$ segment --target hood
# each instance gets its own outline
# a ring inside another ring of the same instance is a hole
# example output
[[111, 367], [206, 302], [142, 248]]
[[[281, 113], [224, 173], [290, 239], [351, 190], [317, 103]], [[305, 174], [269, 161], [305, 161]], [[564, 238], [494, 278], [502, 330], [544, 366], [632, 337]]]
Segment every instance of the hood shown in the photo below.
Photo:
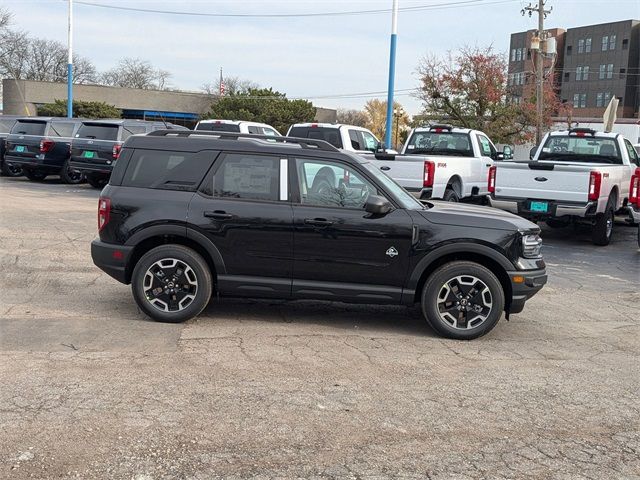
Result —
[[431, 223], [503, 230], [514, 231], [532, 231], [539, 232], [540, 228], [535, 224], [514, 214], [497, 209], [489, 207], [458, 203], [454, 202], [434, 201], [427, 202], [431, 208], [420, 212], [422, 216]]

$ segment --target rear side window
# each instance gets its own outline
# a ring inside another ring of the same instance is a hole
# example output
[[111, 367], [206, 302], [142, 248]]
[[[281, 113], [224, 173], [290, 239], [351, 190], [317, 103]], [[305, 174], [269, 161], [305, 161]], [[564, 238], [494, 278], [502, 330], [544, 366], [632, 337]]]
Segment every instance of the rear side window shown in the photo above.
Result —
[[261, 128], [254, 126], [248, 126], [248, 133], [251, 134], [263, 134], [263, 132]]
[[50, 125], [49, 136], [53, 136], [69, 138], [72, 137], [77, 124], [70, 122], [52, 122]]
[[310, 127], [292, 127], [288, 136], [293, 137], [302, 138], [317, 139], [326, 141], [337, 148], [343, 148], [343, 147], [339, 130], [336, 128]]
[[217, 197], [269, 201], [277, 201], [279, 197], [279, 158], [261, 155], [240, 154], [228, 154], [222, 159], [213, 179], [213, 195]]
[[123, 141], [130, 137], [132, 135], [142, 134], [146, 134], [147, 132], [147, 127], [145, 126], [129, 126], [123, 125], [122, 138]]
[[199, 123], [196, 128], [196, 130], [209, 131], [217, 131], [236, 132], [240, 132], [240, 128], [239, 125], [226, 123], [210, 123]]
[[118, 125], [92, 124], [83, 124], [78, 131], [76, 135], [76, 138], [94, 139], [112, 141], [117, 141], [118, 137]]
[[196, 152], [185, 152], [135, 149], [129, 162], [122, 181], [122, 186], [161, 189], [195, 191], [213, 162], [214, 152], [208, 151]]
[[6, 133], [10, 132], [16, 121], [15, 120], [1, 119], [0, 117], [0, 133]]
[[14, 126], [11, 131], [12, 134], [31, 135], [43, 136], [45, 131], [46, 126], [46, 122], [38, 121], [28, 121], [18, 120]]
[[364, 150], [363, 144], [364, 142], [361, 133], [359, 136], [359, 132], [355, 130], [351, 129], [348, 130], [352, 148], [356, 150]]

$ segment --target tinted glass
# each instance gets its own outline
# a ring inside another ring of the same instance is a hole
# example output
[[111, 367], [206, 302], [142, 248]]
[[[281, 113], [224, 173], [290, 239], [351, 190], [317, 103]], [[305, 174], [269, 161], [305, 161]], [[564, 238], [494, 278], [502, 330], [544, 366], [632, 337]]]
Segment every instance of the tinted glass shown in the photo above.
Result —
[[339, 130], [336, 128], [308, 127], [295, 127], [290, 130], [289, 135], [291, 137], [317, 139], [326, 141], [337, 148], [341, 148], [343, 147]]
[[348, 130], [352, 148], [356, 150], [363, 150], [364, 148], [362, 145], [363, 141], [360, 135], [360, 139], [358, 133], [358, 131], [351, 129]]
[[10, 132], [15, 123], [15, 120], [3, 119], [0, 118], [0, 133], [6, 133]]
[[364, 149], [367, 150], [375, 152], [375, 151], [377, 147], [380, 142], [379, 141], [375, 136], [368, 132], [363, 131], [361, 133], [363, 137], [364, 141]]
[[481, 154], [485, 156], [489, 156], [489, 157], [493, 156], [493, 151], [491, 143], [488, 138], [482, 135], [478, 135], [478, 138], [481, 150]]
[[68, 122], [52, 122], [50, 125], [49, 135], [52, 136], [64, 137], [68, 138], [72, 137], [76, 124]]
[[265, 127], [262, 129], [264, 130], [264, 134], [270, 136], [281, 136], [278, 132], [273, 129]]
[[128, 165], [122, 181], [122, 186], [194, 191], [198, 186], [213, 162], [213, 156], [212, 152], [205, 151], [197, 153], [168, 151], [136, 149], [133, 153]]
[[226, 123], [200, 123], [196, 126], [196, 130], [209, 131], [217, 131], [236, 132], [240, 132], [240, 128], [239, 125]]
[[405, 190], [392, 179], [383, 173], [375, 166], [368, 162], [361, 164], [369, 173], [373, 177], [388, 191], [393, 194], [403, 208], [415, 210], [421, 210], [425, 208], [423, 204]]
[[446, 155], [466, 156], [473, 157], [473, 152], [470, 140], [469, 135], [465, 133], [460, 133], [421, 131], [419, 132], [414, 132], [407, 144], [406, 154], [413, 154]]
[[296, 166], [298, 174], [300, 195], [302, 204], [318, 206], [351, 208], [358, 209], [363, 208], [367, 199], [370, 194], [378, 195], [377, 189], [359, 173], [350, 167], [337, 163], [319, 160], [296, 159]]
[[627, 149], [630, 160], [634, 165], [640, 166], [640, 160], [636, 151], [633, 146], [629, 141], [625, 139], [625, 146]]
[[618, 148], [614, 139], [610, 138], [595, 137], [588, 135], [581, 137], [574, 135], [569, 136], [553, 136], [548, 138], [543, 146], [539, 159], [542, 160], [547, 159], [551, 160], [581, 162], [597, 162], [617, 164], [621, 164], [622, 160]]
[[96, 139], [101, 140], [116, 141], [118, 138], [118, 125], [92, 124], [83, 124], [80, 128], [75, 136], [77, 138]]
[[46, 126], [46, 122], [42, 121], [28, 121], [18, 120], [10, 132], [13, 134], [32, 135], [43, 136], [45, 131]]
[[147, 133], [147, 127], [145, 126], [129, 126], [123, 125], [122, 135], [122, 139], [123, 141], [130, 137], [132, 135], [143, 134]]
[[220, 161], [220, 165], [215, 174], [213, 182], [214, 186], [213, 195], [217, 197], [225, 197], [254, 200], [275, 201], [279, 200], [279, 158], [260, 155], [244, 154], [228, 154]]

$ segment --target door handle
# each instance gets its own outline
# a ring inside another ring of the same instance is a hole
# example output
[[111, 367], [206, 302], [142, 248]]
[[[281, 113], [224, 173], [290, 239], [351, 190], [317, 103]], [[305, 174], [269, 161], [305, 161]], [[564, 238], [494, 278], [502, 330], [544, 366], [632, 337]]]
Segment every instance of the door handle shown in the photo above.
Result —
[[308, 218], [304, 220], [304, 223], [308, 225], [319, 226], [325, 226], [323, 227], [329, 226], [333, 224], [333, 222], [325, 219], [323, 218]]
[[233, 214], [227, 214], [226, 212], [222, 211], [205, 211], [203, 215], [205, 216], [203, 217], [211, 218], [219, 220], [227, 220], [233, 218]]
[[386, 166], [383, 166], [379, 168], [382, 169], [380, 170], [386, 171], [390, 170], [390, 167]]
[[484, 164], [488, 167], [491, 167], [493, 165], [491, 164]]

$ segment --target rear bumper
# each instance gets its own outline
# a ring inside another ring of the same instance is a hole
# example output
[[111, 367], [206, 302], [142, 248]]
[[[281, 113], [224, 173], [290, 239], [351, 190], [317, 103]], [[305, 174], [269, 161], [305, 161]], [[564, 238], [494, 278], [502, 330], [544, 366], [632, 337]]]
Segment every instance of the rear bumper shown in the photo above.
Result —
[[[510, 304], [507, 310], [507, 314], [516, 313], [520, 313], [524, 308], [526, 302], [542, 289], [547, 282], [548, 277], [545, 269], [528, 271], [515, 271], [507, 272], [511, 281], [512, 295]], [[514, 282], [515, 277], [523, 277], [524, 281]]]
[[533, 219], [538, 219], [568, 217], [590, 218], [595, 216], [597, 212], [597, 202], [577, 203], [573, 203], [550, 200], [541, 200], [549, 203], [548, 211], [544, 213], [529, 210], [530, 199], [499, 199], [489, 195], [489, 203], [491, 207], [511, 212], [523, 217]]
[[405, 190], [415, 197], [419, 199], [429, 199], [432, 197], [433, 189], [431, 188], [426, 188], [418, 187], [420, 188], [410, 187], [405, 187]]
[[98, 173], [106, 175], [110, 175], [113, 169], [113, 165], [108, 165], [102, 164], [92, 163], [81, 161], [77, 161], [72, 158], [69, 163], [72, 168], [79, 171], [89, 173]]
[[633, 219], [634, 223], [640, 223], [640, 208], [632, 206], [627, 206], [630, 216]]
[[39, 154], [33, 157], [6, 155], [4, 159], [5, 163], [13, 165], [18, 165], [24, 168], [30, 168], [36, 170], [44, 170], [52, 172], [58, 172], [63, 168], [66, 158], [48, 158], [43, 154]]
[[92, 259], [95, 265], [109, 275], [118, 281], [125, 284], [129, 283], [127, 276], [126, 267], [134, 247], [106, 243], [96, 239], [91, 242], [91, 253]]

